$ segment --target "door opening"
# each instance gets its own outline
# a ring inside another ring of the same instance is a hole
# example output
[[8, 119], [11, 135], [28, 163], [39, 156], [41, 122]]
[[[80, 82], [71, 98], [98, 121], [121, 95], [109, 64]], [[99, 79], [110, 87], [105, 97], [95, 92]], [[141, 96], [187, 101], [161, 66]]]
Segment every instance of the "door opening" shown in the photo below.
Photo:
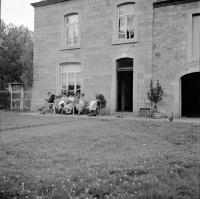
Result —
[[194, 73], [188, 74], [183, 76], [181, 79], [181, 91], [182, 109], [182, 116], [187, 117], [200, 117], [200, 87], [199, 89], [200, 81], [200, 72], [196, 72]]
[[124, 58], [117, 60], [117, 111], [128, 111], [132, 112], [133, 110], [133, 59], [131, 58]]

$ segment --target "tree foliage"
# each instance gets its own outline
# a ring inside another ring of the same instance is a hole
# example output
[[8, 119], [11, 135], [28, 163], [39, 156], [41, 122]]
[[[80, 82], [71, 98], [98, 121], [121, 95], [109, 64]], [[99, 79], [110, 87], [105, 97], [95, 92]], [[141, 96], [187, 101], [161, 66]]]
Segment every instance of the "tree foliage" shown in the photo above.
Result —
[[31, 87], [32, 85], [33, 77], [32, 79], [33, 73], [33, 36], [32, 32], [22, 25], [23, 26], [15, 26], [12, 24], [7, 25], [2, 21], [1, 20], [0, 29], [0, 75], [1, 87], [0, 89], [3, 90], [7, 87], [8, 83], [15, 82], [24, 83], [26, 87]]
[[148, 93], [148, 98], [151, 102], [155, 103], [156, 106], [158, 102], [162, 100], [163, 90], [158, 80], [157, 81], [155, 86], [154, 87], [153, 82], [151, 79], [150, 85], [150, 89]]

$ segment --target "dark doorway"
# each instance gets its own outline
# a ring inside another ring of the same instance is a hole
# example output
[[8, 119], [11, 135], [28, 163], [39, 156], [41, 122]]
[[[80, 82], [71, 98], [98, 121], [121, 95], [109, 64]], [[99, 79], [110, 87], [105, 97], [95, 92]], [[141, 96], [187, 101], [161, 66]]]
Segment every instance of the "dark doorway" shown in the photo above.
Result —
[[129, 58], [122, 58], [124, 59], [119, 59], [117, 62], [117, 111], [133, 111], [133, 59]]
[[189, 117], [200, 117], [200, 72], [195, 72], [197, 73], [193, 73], [185, 75], [181, 78], [181, 89], [182, 107], [182, 116]]

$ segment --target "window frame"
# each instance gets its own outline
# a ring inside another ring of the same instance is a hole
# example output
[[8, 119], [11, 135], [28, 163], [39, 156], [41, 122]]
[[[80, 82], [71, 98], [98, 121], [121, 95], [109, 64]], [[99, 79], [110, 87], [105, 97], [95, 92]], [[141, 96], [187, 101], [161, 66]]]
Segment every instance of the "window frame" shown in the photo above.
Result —
[[[69, 82], [69, 74], [73, 74], [74, 82], [73, 81], [74, 85], [74, 90], [69, 90], [70, 92], [74, 92], [75, 94], [78, 90], [82, 91], [83, 89], [83, 78], [82, 67], [81, 63], [77, 62], [67, 62], [69, 63], [60, 64], [61, 69], [60, 70], [60, 87], [61, 85], [60, 89], [63, 89], [63, 82], [64, 84], [63, 76], [65, 73], [66, 77], [66, 82], [64, 82], [68, 85], [66, 85], [66, 89], [68, 90]], [[62, 68], [69, 66], [69, 69], [71, 64], [73, 66], [77, 65], [77, 67], [74, 71], [70, 69], [70, 71], [68, 68], [69, 71], [62, 72], [65, 70]], [[76, 88], [77, 84], [77, 74], [81, 75], [80, 76], [80, 89], [77, 90]]]
[[[71, 14], [65, 15], [64, 20], [65, 20], [64, 31], [65, 32], [64, 35], [65, 45], [69, 46], [72, 45], [76, 45], [78, 44], [79, 36], [78, 25], [79, 27], [79, 18], [78, 13], [75, 13]], [[72, 32], [73, 36], [71, 41], [73, 42], [69, 44], [67, 44], [67, 41], [69, 41], [67, 38], [67, 28], [72, 29], [73, 29]], [[72, 16], [77, 16], [78, 21], [76, 22], [78, 23], [71, 23], [73, 24], [68, 23], [67, 25], [67, 18], [69, 19], [70, 17], [74, 17]], [[76, 26], [77, 30], [77, 41], [75, 44], [75, 37], [74, 32], [75, 26], [74, 28], [75, 24], [77, 27]]]
[[[200, 36], [199, 36], [197, 41], [194, 42], [194, 36], [193, 38], [194, 34], [194, 31], [193, 33], [194, 28], [193, 25], [195, 24], [193, 24], [195, 16], [198, 16], [198, 20], [200, 20], [200, 13], [193, 13], [192, 16], [192, 53], [191, 53], [193, 61], [198, 62], [200, 62], [200, 47], [200, 43], [198, 43], [198, 52], [199, 54], [196, 56], [195, 56], [193, 51], [194, 49], [193, 48], [193, 44], [197, 42], [200, 42]], [[200, 25], [198, 25], [198, 28], [200, 34]]]
[[[113, 29], [112, 44], [118, 44], [129, 43], [138, 42], [138, 4], [138, 0], [119, 0], [114, 4], [113, 17]], [[118, 15], [119, 6], [122, 6], [127, 4], [131, 4], [132, 2], [135, 6], [135, 12], [133, 14], [135, 17], [135, 24], [134, 22], [135, 29], [134, 34], [134, 38], [130, 39], [124, 38], [118, 38], [119, 28], [119, 13]]]
[[[61, 22], [62, 20], [61, 27], [61, 47], [60, 49], [61, 51], [71, 49], [79, 49], [81, 45], [81, 14], [79, 10], [74, 10], [72, 11], [67, 13], [63, 13], [62, 16]], [[78, 39], [77, 43], [67, 44], [66, 43], [66, 19], [68, 16], [72, 16], [73, 15], [78, 15], [78, 36], [77, 41]]]
[[[71, 92], [75, 93], [80, 90], [81, 92], [82, 88], [81, 81], [80, 83], [80, 87], [81, 88], [77, 89], [77, 84], [78, 86], [77, 81], [77, 76], [78, 74], [81, 75], [81, 72], [65, 72], [61, 74], [62, 78], [61, 85], [62, 88], [60, 89], [65, 89], [63, 86], [63, 82], [64, 83], [66, 83], [66, 91], [67, 89], [70, 93]], [[74, 88], [73, 90], [69, 90], [70, 82], [69, 81], [69, 74], [73, 75], [73, 84]], [[63, 81], [63, 75], [66, 75], [66, 81], [64, 82]]]
[[188, 11], [187, 14], [187, 37], [186, 48], [187, 58], [187, 62], [191, 64], [191, 62], [193, 67], [194, 65], [194, 67], [199, 65], [199, 61], [198, 61], [193, 57], [192, 48], [193, 39], [192, 37], [193, 33], [192, 29], [193, 27], [192, 23], [193, 25], [193, 17], [194, 15], [198, 15], [200, 14], [199, 9], [200, 8], [195, 8], [193, 9]]

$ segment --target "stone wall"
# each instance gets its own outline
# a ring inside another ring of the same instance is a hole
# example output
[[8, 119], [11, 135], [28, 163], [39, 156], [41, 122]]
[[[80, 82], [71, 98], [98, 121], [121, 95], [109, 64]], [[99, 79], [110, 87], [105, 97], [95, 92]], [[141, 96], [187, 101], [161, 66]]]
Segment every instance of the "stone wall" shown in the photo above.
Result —
[[192, 61], [190, 56], [191, 52], [191, 33], [192, 13], [200, 13], [200, 2], [192, 2], [190, 3], [181, 4], [175, 5], [171, 5], [155, 8], [154, 9], [153, 37], [153, 63], [152, 67], [153, 71], [153, 79], [155, 80], [159, 79], [164, 91], [165, 95], [163, 96], [163, 100], [161, 104], [168, 113], [174, 112], [176, 116], [181, 116], [181, 105], [180, 80], [181, 76], [191, 72], [196, 72], [200, 70], [199, 63]]
[[[34, 61], [34, 80], [32, 104], [32, 109], [34, 110], [43, 103], [43, 99], [48, 91], [58, 93], [60, 89], [59, 78], [60, 64], [66, 62], [81, 62], [84, 81], [84, 92], [88, 98], [93, 99], [95, 93], [99, 92], [105, 95], [108, 103], [107, 108], [112, 111], [116, 111], [116, 60], [123, 57], [132, 57], [134, 60], [134, 103], [134, 112], [138, 111], [139, 107], [144, 106], [144, 102], [147, 98], [146, 94], [152, 74], [152, 42], [153, 0], [139, 0], [136, 2], [138, 6], [138, 40], [136, 43], [122, 44], [117, 45], [112, 43], [113, 27], [113, 11], [116, 1], [114, 0], [72, 0], [68, 1], [35, 8], [35, 38]], [[62, 46], [63, 16], [76, 10], [79, 11], [81, 24], [81, 37], [80, 48], [64, 50]]]

